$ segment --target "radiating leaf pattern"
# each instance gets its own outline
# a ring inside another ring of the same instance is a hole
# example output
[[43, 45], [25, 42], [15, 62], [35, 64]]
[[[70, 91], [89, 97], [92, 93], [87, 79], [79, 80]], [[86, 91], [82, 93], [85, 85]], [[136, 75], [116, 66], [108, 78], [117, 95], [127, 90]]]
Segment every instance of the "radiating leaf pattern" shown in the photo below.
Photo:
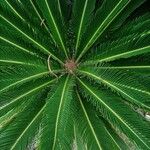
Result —
[[135, 149], [150, 150], [150, 122], [147, 116], [150, 111], [150, 11], [147, 9], [148, 1], [134, 0], [1, 0], [0, 3], [0, 150], [25, 150], [29, 149], [50, 150], [121, 150]]

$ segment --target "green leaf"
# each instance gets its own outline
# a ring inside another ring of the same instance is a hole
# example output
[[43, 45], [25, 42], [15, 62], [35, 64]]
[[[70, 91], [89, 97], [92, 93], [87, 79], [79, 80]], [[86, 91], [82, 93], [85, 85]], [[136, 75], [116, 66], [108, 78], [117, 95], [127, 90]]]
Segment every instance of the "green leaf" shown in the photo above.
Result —
[[[142, 55], [129, 58], [125, 59], [120, 59], [111, 63], [112, 64], [109, 68], [109, 69], [113, 69], [116, 70], [114, 69], [121, 70], [127, 70], [128, 72], [136, 74], [138, 77], [138, 75], [142, 77], [148, 77], [150, 73], [150, 63], [149, 56], [150, 58], [150, 53], [145, 53], [147, 54]], [[107, 69], [107, 68], [105, 65], [103, 69]]]
[[106, 150], [110, 149], [114, 150], [139, 149], [147, 150], [150, 149], [150, 123], [148, 119], [148, 115], [150, 110], [150, 69], [150, 30], [149, 26], [150, 20], [150, 14], [148, 10], [148, 2], [144, 0], [42, 0], [1, 0], [0, 3], [0, 149], [5, 150], [37, 149], [42, 150], [71, 150], [97, 150], [102, 149]]
[[[64, 63], [54, 55], [52, 51], [51, 53], [49, 50], [39, 43], [39, 39], [38, 41], [33, 38], [33, 34], [31, 34], [32, 33], [34, 32], [32, 30], [31, 32], [30, 34], [29, 29], [30, 30], [31, 30], [24, 22], [18, 21], [20, 23], [16, 23], [14, 20], [14, 17], [13, 15], [11, 19], [7, 14], [5, 14], [3, 10], [1, 10], [0, 19], [0, 23], [9, 24], [7, 25], [16, 30], [16, 32], [25, 38], [29, 41], [37, 46], [38, 48], [39, 49], [45, 53], [45, 54], [52, 55], [53, 58], [58, 61], [62, 64]], [[22, 24], [22, 26], [19, 26], [19, 24]], [[17, 17], [15, 17], [16, 21], [17, 19]]]
[[105, 118], [100, 117], [103, 121], [105, 123], [105, 127], [106, 127], [108, 133], [114, 141], [116, 144], [117, 142], [118, 147], [123, 150], [129, 149], [129, 145], [126, 143], [125, 142], [125, 138], [120, 134], [123, 134], [116, 129], [110, 124], [108, 124], [110, 123], [106, 121], [108, 120], [103, 119]]
[[[80, 97], [79, 93], [77, 93], [77, 98], [79, 102], [78, 101], [77, 107], [79, 107], [77, 110], [78, 114], [80, 114], [81, 115], [77, 115], [76, 120], [77, 127], [80, 133], [83, 140], [87, 145], [88, 148], [90, 148], [90, 147], [96, 150], [99, 149], [109, 149], [111, 146], [111, 149], [118, 150], [116, 149], [121, 149], [117, 142], [118, 141], [115, 141], [107, 129], [104, 123], [101, 119], [99, 119], [92, 107], [87, 103], [86, 104], [85, 100]], [[107, 140], [107, 144], [106, 146], [106, 142]]]
[[72, 119], [70, 115], [71, 113], [71, 109], [70, 107], [72, 99], [72, 91], [73, 81], [72, 77], [67, 76], [67, 77], [61, 79], [59, 83], [54, 86], [54, 87], [49, 94], [47, 101], [46, 107], [44, 113], [45, 115], [43, 119], [43, 133], [41, 139], [41, 149], [58, 149], [62, 147], [62, 148], [69, 149], [69, 147], [71, 147], [70, 141], [72, 140], [71, 137], [69, 127], [70, 122]]
[[[43, 21], [43, 17], [41, 13], [37, 7], [37, 6], [33, 0], [26, 1], [22, 0], [21, 3], [17, 0], [11, 1], [13, 0], [5, 0], [6, 3], [10, 8], [14, 14], [18, 16], [21, 20], [26, 21], [35, 27], [36, 24], [42, 25], [40, 26], [36, 26], [36, 28], [37, 28], [41, 31], [43, 31], [42, 26], [44, 26], [47, 32], [48, 32], [51, 37], [52, 39], [52, 37], [47, 26]], [[28, 12], [28, 9], [30, 9], [30, 12]]]
[[[18, 103], [21, 103], [21, 101], [28, 101], [29, 96], [32, 95], [32, 94], [37, 92], [42, 89], [47, 87], [49, 85], [55, 81], [57, 80], [55, 79], [51, 79], [50, 81], [49, 76], [47, 77], [42, 77], [38, 79], [34, 80], [33, 80], [34, 78], [30, 81], [23, 83], [22, 85], [20, 84], [14, 87], [12, 87], [8, 90], [3, 92], [2, 94], [1, 92], [0, 99], [1, 103], [0, 112], [0, 116], [1, 116], [7, 112], [9, 110], [13, 108], [17, 107]], [[24, 88], [22, 89], [19, 87], [24, 86]], [[12, 90], [13, 89], [15, 90]]]
[[124, 36], [135, 35], [142, 35], [140, 36], [147, 34], [145, 33], [149, 33], [150, 29], [149, 24], [150, 22], [149, 17], [150, 19], [150, 14], [148, 13], [147, 13], [143, 15], [139, 17], [138, 17], [131, 21], [129, 21], [126, 23], [125, 24], [125, 25], [118, 29], [114, 32], [113, 31], [112, 35], [109, 37], [114, 40], [115, 39], [119, 38], [121, 36], [126, 37]]
[[91, 0], [85, 0], [81, 1], [79, 0], [75, 0], [73, 4], [73, 16], [72, 14], [73, 20], [73, 27], [76, 37], [76, 41], [75, 48], [77, 52], [81, 39], [81, 38], [86, 29], [87, 25], [89, 24], [88, 21], [90, 21], [91, 16], [93, 9], [94, 11], [95, 4], [95, 0], [89, 1]]
[[89, 26], [89, 28], [85, 31], [89, 31], [83, 36], [87, 38], [82, 39], [82, 41], [79, 48], [79, 49], [83, 50], [79, 53], [77, 60], [78, 62], [80, 59], [84, 54], [94, 43], [103, 33], [108, 27], [112, 22], [120, 13], [127, 5], [130, 1], [128, 0], [113, 0], [109, 1], [107, 0], [103, 2], [102, 6], [97, 12], [95, 17]]
[[119, 127], [129, 138], [136, 142], [139, 148], [148, 149], [150, 148], [150, 143], [149, 138], [150, 135], [148, 130], [149, 128], [149, 122], [146, 122], [140, 115], [136, 113], [126, 104], [119, 98], [110, 92], [108, 93], [107, 91], [105, 94], [104, 90], [98, 90], [90, 84], [86, 84], [88, 83], [84, 81], [84, 82], [78, 78], [78, 80], [80, 83], [82, 90], [86, 92], [86, 96], [84, 92], [84, 94], [81, 94], [88, 97], [89, 95], [92, 100], [90, 100], [93, 105], [98, 106], [96, 107], [100, 109], [99, 110], [105, 117], [110, 122], [115, 126]]
[[[43, 2], [39, 0], [37, 0], [37, 3], [39, 7], [43, 13], [45, 17], [49, 27], [52, 33], [52, 35], [56, 42], [64, 52], [67, 58], [68, 58], [67, 50], [65, 44], [66, 46], [64, 32], [65, 28], [62, 22], [62, 19], [60, 19], [62, 16], [60, 11], [60, 7], [59, 0], [53, 0], [55, 1], [51, 0], [51, 1], [44, 0], [44, 2]], [[54, 16], [55, 14], [55, 18]]]
[[87, 67], [84, 69], [79, 70], [79, 74], [80, 73], [90, 78], [95, 80], [95, 82], [104, 84], [105, 85], [113, 91], [117, 92], [118, 94], [123, 96], [126, 100], [132, 102], [130, 103], [136, 104], [140, 107], [150, 110], [150, 106], [146, 103], [150, 101], [149, 100], [150, 94], [149, 89], [146, 88], [139, 83], [137, 81], [135, 77], [133, 76], [126, 75], [125, 72], [120, 72], [117, 70], [104, 70], [100, 68], [96, 68], [94, 69], [91, 67]]
[[103, 62], [108, 62], [116, 60], [122, 58], [128, 58], [150, 52], [150, 48], [149, 43], [150, 37], [149, 32], [147, 35], [139, 36], [133, 36], [133, 39], [130, 38], [132, 37], [127, 37], [120, 40], [115, 41], [111, 43], [105, 43], [101, 45], [97, 48], [96, 49], [92, 49], [94, 54], [95, 55], [89, 55], [88, 61]]
[[32, 66], [36, 66], [45, 67], [43, 62], [40, 60], [42, 59], [40, 59], [34, 55], [32, 55], [26, 52], [20, 50], [20, 49], [12, 47], [6, 46], [1, 46], [0, 49], [0, 60], [1, 64], [4, 63], [15, 64], [19, 64]]
[[125, 21], [135, 9], [136, 9], [147, 0], [141, 0], [143, 1], [139, 0], [131, 0], [127, 6], [117, 17], [113, 22], [111, 25], [111, 28], [115, 28], [113, 27], [117, 28], [122, 25]]
[[[19, 110], [17, 114], [14, 118], [5, 128], [5, 130], [1, 132], [0, 141], [0, 148], [3, 149], [12, 149], [10, 150], [19, 149], [20, 149], [21, 146], [24, 149], [26, 149], [28, 145], [28, 140], [32, 140], [37, 133], [40, 127], [40, 122], [42, 118], [42, 114], [45, 107], [45, 103], [44, 98], [46, 98], [47, 92], [48, 91], [41, 91], [41, 93], [35, 94], [37, 95], [31, 97], [29, 102], [28, 103], [26, 102], [17, 107], [18, 111], [20, 108], [20, 113]], [[15, 110], [13, 115], [15, 115], [16, 111]], [[16, 131], [17, 128], [17, 133]], [[42, 101], [41, 99], [42, 97]]]

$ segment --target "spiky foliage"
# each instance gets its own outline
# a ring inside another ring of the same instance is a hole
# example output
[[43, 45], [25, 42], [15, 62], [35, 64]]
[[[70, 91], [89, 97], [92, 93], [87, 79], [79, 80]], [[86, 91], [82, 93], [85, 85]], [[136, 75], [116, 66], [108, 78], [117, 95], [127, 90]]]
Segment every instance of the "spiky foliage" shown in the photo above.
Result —
[[146, 150], [150, 149], [150, 122], [143, 116], [150, 111], [150, 13], [144, 9], [143, 5], [147, 0], [1, 0], [0, 3], [0, 150], [24, 150], [29, 149], [52, 150], [69, 150], [73, 149], [80, 150], [116, 150], [139, 149]]

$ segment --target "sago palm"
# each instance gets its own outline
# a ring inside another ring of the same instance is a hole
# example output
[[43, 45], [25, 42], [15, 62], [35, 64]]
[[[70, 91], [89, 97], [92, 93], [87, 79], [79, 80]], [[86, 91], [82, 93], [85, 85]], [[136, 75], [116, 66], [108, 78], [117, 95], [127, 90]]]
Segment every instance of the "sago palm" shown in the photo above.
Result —
[[147, 117], [150, 110], [150, 13], [145, 7], [148, 3], [144, 0], [0, 0], [0, 150], [24, 150], [29, 149], [52, 150], [118, 150], [139, 149], [146, 150], [150, 149], [150, 123]]

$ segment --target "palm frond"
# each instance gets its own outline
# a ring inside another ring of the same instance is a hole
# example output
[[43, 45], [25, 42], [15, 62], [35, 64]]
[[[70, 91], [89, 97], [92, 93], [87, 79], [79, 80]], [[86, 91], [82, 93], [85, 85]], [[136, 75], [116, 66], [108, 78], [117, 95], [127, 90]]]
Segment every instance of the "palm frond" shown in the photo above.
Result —
[[[121, 135], [122, 133], [116, 129], [110, 124], [108, 124], [110, 123], [106, 120], [101, 116], [100, 115], [101, 120], [105, 123], [105, 128], [106, 126], [107, 131], [110, 136], [114, 141], [118, 147], [119, 148], [123, 150], [129, 149], [129, 145], [128, 144], [126, 140], [125, 142], [125, 138]], [[132, 144], [135, 148], [137, 146], [132, 143]], [[130, 141], [129, 141], [130, 143], [132, 142]]]
[[7, 46], [2, 46], [1, 44], [0, 53], [0, 60], [1, 64], [4, 63], [12, 63], [25, 65], [36, 66], [41, 66], [39, 67], [46, 66], [43, 64], [45, 63], [41, 61], [43, 60], [38, 59], [35, 55], [31, 55], [26, 52], [21, 51], [16, 48]]
[[[52, 89], [47, 99], [47, 102], [46, 107], [44, 113], [45, 111], [46, 116], [44, 116], [43, 121], [43, 131], [41, 139], [41, 149], [58, 149], [60, 148], [67, 149], [71, 148], [71, 144], [70, 144], [72, 139], [71, 138], [69, 126], [69, 123], [72, 119], [70, 115], [71, 114], [71, 110], [70, 106], [72, 99], [72, 92], [73, 80], [71, 77], [67, 76], [67, 77], [61, 79], [59, 83]], [[65, 134], [64, 132], [65, 130]]]
[[[62, 15], [60, 9], [60, 4], [58, 0], [52, 1], [54, 0], [50, 1], [44, 0], [44, 2], [42, 2], [39, 0], [37, 0], [37, 3], [39, 7], [43, 13], [43, 14], [45, 17], [49, 27], [55, 40], [57, 43], [61, 48], [64, 52], [67, 58], [68, 58], [67, 50], [65, 45], [66, 45], [65, 41], [65, 37], [64, 33], [65, 27], [63, 23], [61, 18], [62, 18]], [[55, 18], [54, 16], [55, 13]]]
[[129, 3], [131, 1], [127, 0], [121, 0], [123, 1], [116, 0], [112, 0], [110, 1], [106, 0], [106, 2], [105, 0], [100, 8], [96, 13], [95, 17], [87, 29], [88, 33], [87, 31], [85, 35], [83, 36], [87, 38], [86, 39], [82, 39], [82, 41], [80, 45], [82, 45], [78, 48], [81, 49], [80, 54], [79, 52], [77, 60], [78, 62], [83, 55], [94, 43], [103, 33], [113, 21], [121, 12]]
[[[8, 5], [14, 14], [16, 14], [21, 20], [25, 21], [31, 26], [35, 28], [36, 27], [36, 28], [38, 31], [42, 31], [44, 33], [48, 32], [51, 38], [52, 38], [52, 37], [49, 30], [47, 26], [43, 21], [43, 17], [41, 13], [37, 7], [36, 3], [32, 0], [26, 1], [22, 0], [21, 2], [17, 0], [11, 1], [13, 0], [4, 0], [4, 4], [5, 2], [7, 6]], [[34, 26], [38, 24], [40, 26], [36, 26]], [[30, 12], [27, 11], [30, 10]], [[44, 25], [44, 30], [43, 28]], [[45, 30], [46, 28], [46, 31]], [[52, 40], [53, 42], [53, 39]]]
[[[77, 105], [79, 107], [77, 110], [77, 112], [81, 115], [77, 115], [76, 120], [77, 127], [80, 133], [82, 138], [87, 145], [88, 148], [101, 149], [109, 149], [111, 146], [111, 149], [118, 150], [116, 149], [121, 149], [117, 142], [116, 142], [110, 134], [105, 125], [103, 121], [99, 119], [92, 107], [87, 103], [86, 104], [85, 100], [80, 97], [79, 93], [77, 93], [78, 101], [79, 101]], [[107, 146], [105, 143], [107, 140]]]
[[25, 67], [24, 65], [24, 67], [20, 66], [16, 67], [12, 66], [4, 66], [0, 68], [0, 92], [1, 92], [7, 89], [12, 86], [22, 82], [24, 82], [31, 79], [35, 77], [42, 76], [47, 74], [48, 76], [49, 72], [47, 69], [48, 68], [33, 67], [29, 66]]
[[[11, 15], [10, 14], [10, 11], [8, 11], [2, 7], [1, 6], [0, 12], [1, 16], [0, 14], [0, 19], [1, 27], [0, 25], [1, 29], [3, 26], [4, 28], [2, 31], [6, 31], [4, 30], [5, 28], [4, 25], [6, 25], [10, 27], [12, 33], [15, 28], [16, 33], [17, 33], [25, 39], [30, 43], [32, 43], [39, 49], [43, 52], [48, 55], [52, 55], [52, 57], [61, 63], [63, 62], [55, 56], [54, 56], [53, 52], [49, 50], [45, 47], [43, 45], [42, 40], [40, 40], [39, 35], [35, 35], [34, 31], [27, 25], [28, 24], [24, 22], [15, 16], [14, 17], [11, 13]], [[8, 16], [11, 16], [11, 19], [10, 17]], [[7, 11], [7, 15], [6, 13]], [[4, 33], [5, 35], [5, 32]]]
[[95, 45], [99, 45], [101, 43], [105, 43], [107, 41], [109, 42], [114, 41], [120, 39], [121, 36], [121, 38], [130, 37], [132, 39], [133, 36], [142, 36], [148, 33], [149, 33], [149, 13], [147, 13], [145, 14], [140, 16], [135, 18], [135, 19], [129, 21], [125, 21], [124, 23], [125, 24], [120, 27], [114, 27], [118, 29], [113, 29], [112, 25], [111, 25], [109, 30], [108, 28], [108, 31], [99, 38], [98, 39], [95, 44]]
[[98, 62], [108, 62], [116, 60], [122, 58], [128, 58], [142, 54], [150, 52], [150, 48], [149, 44], [150, 38], [149, 33], [146, 34], [142, 36], [134, 36], [132, 37], [133, 39], [131, 41], [131, 37], [128, 37], [122, 38], [124, 39], [119, 40], [109, 43], [105, 43], [96, 48], [92, 49], [94, 54], [92, 58], [92, 56], [93, 55], [89, 54], [88, 61], [91, 60], [93, 63], [93, 61]]
[[146, 33], [148, 33], [150, 29], [149, 27], [150, 19], [149, 21], [150, 14], [148, 13], [145, 14], [141, 16], [136, 18], [132, 21], [127, 22], [121, 29], [120, 31], [120, 28], [115, 31], [115, 32], [110, 35], [112, 36], [108, 38], [115, 39], [116, 39], [121, 36], [123, 37], [136, 34], [141, 35], [141, 36], [145, 34]]
[[[81, 86], [79, 87], [82, 88], [82, 91], [85, 91], [83, 95], [87, 97], [88, 100], [90, 96], [90, 100], [92, 104], [96, 106], [99, 110], [105, 117], [110, 122], [115, 126], [119, 127], [130, 139], [134, 141], [138, 144], [139, 148], [148, 149], [150, 148], [149, 136], [150, 136], [148, 129], [149, 127], [149, 122], [146, 122], [141, 116], [136, 113], [126, 104], [121, 100], [123, 99], [118, 98], [115, 96], [110, 92], [105, 94], [104, 90], [100, 91], [101, 90], [98, 90], [86, 82], [78, 78], [78, 80]], [[134, 120], [132, 119], [133, 117], [134, 119]], [[145, 129], [146, 126], [146, 131]], [[85, 94], [86, 92], [86, 96]]]
[[[21, 85], [20, 84], [14, 87], [12, 87], [8, 90], [7, 91], [3, 91], [3, 93], [1, 93], [0, 99], [1, 99], [0, 116], [1, 116], [11, 109], [17, 107], [17, 105], [21, 103], [23, 101], [27, 101], [31, 94], [36, 93], [40, 90], [44, 88], [45, 88], [52, 83], [58, 79], [51, 79], [50, 81], [49, 76], [45, 76], [47, 77], [43, 77], [26, 82]], [[19, 88], [22, 86], [24, 86], [24, 88]]]
[[[5, 127], [6, 128], [5, 130], [1, 132], [0, 141], [0, 148], [3, 149], [9, 149], [13, 150], [14, 149], [18, 149], [21, 147], [25, 149], [28, 145], [29, 144], [28, 139], [32, 140], [32, 139], [36, 134], [38, 131], [40, 127], [40, 121], [42, 118], [42, 114], [45, 107], [45, 103], [44, 98], [46, 98], [47, 92], [48, 91], [42, 91], [42, 92], [30, 98], [30, 102], [25, 102], [18, 108], [21, 109], [22, 109], [15, 117], [10, 124]], [[16, 130], [17, 128], [17, 132], [16, 134]]]
[[150, 124], [149, 120], [150, 108], [150, 32], [149, 23], [150, 25], [150, 15], [148, 5], [148, 1], [144, 0], [40, 0], [1, 0], [0, 3], [0, 149], [5, 150], [37, 149], [42, 150], [55, 150], [59, 149], [66, 150], [106, 150], [110, 149], [115, 150], [139, 149], [150, 150]]
[[[111, 63], [111, 66], [109, 66], [109, 70], [110, 69], [125, 70], [131, 73], [133, 73], [137, 75], [138, 76], [145, 77], [147, 78], [149, 76], [150, 72], [150, 67], [149, 63], [150, 65], [150, 59], [149, 61], [150, 54], [148, 53], [147, 53], [139, 56], [137, 56], [125, 59], [120, 59], [115, 61]], [[103, 69], [108, 69], [107, 68], [107, 67], [105, 68], [105, 65]]]
[[87, 0], [83, 0], [82, 2], [79, 0], [75, 0], [73, 4], [73, 22], [72, 24], [75, 35], [76, 36], [75, 49], [77, 51], [80, 44], [81, 38], [86, 29], [87, 25], [89, 24], [88, 22], [90, 21], [92, 13], [93, 10], [94, 12], [95, 4], [95, 0], [91, 1]]
[[140, 1], [142, 0], [131, 0], [127, 6], [117, 17], [113, 22], [111, 25], [112, 30], [114, 28], [119, 28], [125, 21], [135, 9], [136, 9], [147, 0]]
[[89, 77], [89, 79], [93, 79], [95, 82], [106, 85], [106, 86], [120, 95], [122, 95], [126, 100], [132, 102], [130, 103], [136, 104], [140, 107], [150, 110], [150, 106], [148, 105], [147, 104], [149, 100], [150, 94], [149, 89], [142, 85], [137, 81], [137, 77], [135, 78], [132, 74], [132, 76], [125, 73], [127, 72], [122, 72], [117, 70], [101, 69], [101, 67], [94, 68], [92, 67], [86, 67], [86, 68], [79, 70], [79, 73], [84, 75], [85, 76]]

